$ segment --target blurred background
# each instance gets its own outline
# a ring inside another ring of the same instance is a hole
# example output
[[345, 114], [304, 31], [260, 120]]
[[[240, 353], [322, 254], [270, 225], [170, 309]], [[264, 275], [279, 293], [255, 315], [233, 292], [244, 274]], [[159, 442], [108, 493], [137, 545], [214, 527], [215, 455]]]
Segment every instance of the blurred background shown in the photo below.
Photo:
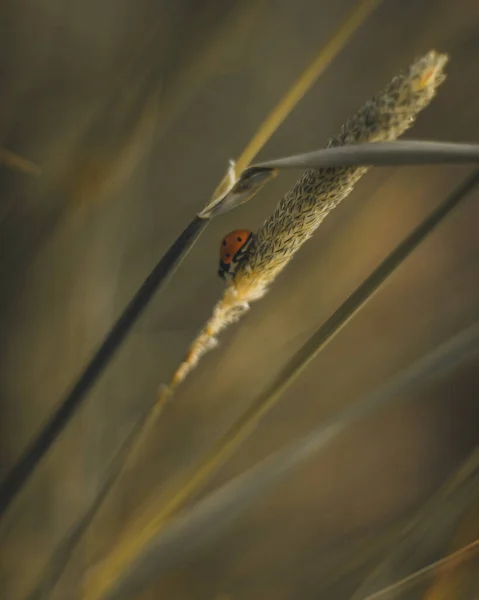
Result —
[[[231, 159], [239, 155], [266, 116], [354, 6], [354, 1], [276, 0], [94, 0], [21, 0], [2, 3], [0, 129], [1, 145], [42, 167], [41, 177], [0, 164], [0, 411], [1, 475], [6, 474], [58, 404], [151, 268], [210, 196]], [[363, 599], [479, 538], [479, 461], [477, 457], [479, 371], [476, 361], [433, 383], [400, 404], [354, 426], [236, 520], [214, 541], [152, 580], [135, 598], [189, 600]], [[248, 316], [222, 336], [220, 348], [205, 357], [162, 416], [137, 462], [96, 514], [47, 598], [75, 600], [86, 573], [112, 550], [130, 525], [159, 505], [241, 415], [297, 349], [414, 226], [472, 172], [469, 166], [373, 169], [326, 221]], [[0, 596], [6, 600], [31, 599], [56, 550], [99, 493], [111, 460], [162, 383], [167, 381], [224, 288], [216, 274], [220, 239], [233, 228], [257, 229], [298, 175], [282, 174], [250, 203], [213, 222], [167, 287], [153, 301], [77, 415], [12, 504], [0, 525]], [[205, 496], [372, 389], [479, 318], [479, 189], [475, 192], [419, 247], [311, 365], [200, 495]], [[363, 102], [420, 55], [433, 48], [450, 54], [446, 82], [431, 105], [420, 115], [408, 138], [479, 142], [478, 74], [479, 6], [476, 0], [384, 0], [264, 147], [259, 158], [266, 159], [319, 149]], [[429, 571], [406, 586], [377, 598], [479, 599], [477, 553], [459, 564]]]

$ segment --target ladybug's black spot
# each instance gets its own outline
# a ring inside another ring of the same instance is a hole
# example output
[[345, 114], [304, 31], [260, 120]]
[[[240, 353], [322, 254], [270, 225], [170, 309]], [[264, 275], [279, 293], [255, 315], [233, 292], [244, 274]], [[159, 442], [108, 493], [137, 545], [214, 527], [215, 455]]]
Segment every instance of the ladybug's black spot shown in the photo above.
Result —
[[226, 246], [227, 242], [226, 240], [223, 240], [222, 245], [225, 246]]
[[241, 242], [242, 240], [242, 238], [238, 236], [237, 239], [238, 242]]
[[226, 256], [228, 258], [231, 256], [230, 253], [226, 253], [225, 257]]

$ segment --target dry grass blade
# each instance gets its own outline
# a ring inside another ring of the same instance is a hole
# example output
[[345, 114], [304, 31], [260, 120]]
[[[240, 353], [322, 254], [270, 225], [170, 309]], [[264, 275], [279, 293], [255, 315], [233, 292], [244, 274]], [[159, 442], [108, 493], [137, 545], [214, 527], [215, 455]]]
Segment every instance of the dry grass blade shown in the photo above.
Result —
[[[431, 498], [420, 508], [397, 536], [389, 541], [389, 550], [385, 552], [386, 557], [371, 573], [362, 583], [351, 598], [351, 600], [361, 600], [372, 595], [385, 588], [392, 579], [404, 576], [417, 569], [418, 561], [427, 561], [429, 556], [433, 555], [437, 547], [444, 544], [444, 540], [450, 537], [452, 531], [463, 514], [472, 503], [477, 502], [479, 490], [479, 449], [475, 449], [461, 466]], [[457, 545], [458, 549], [471, 541], [470, 537]]]
[[411, 587], [430, 575], [436, 570], [444, 567], [451, 563], [459, 564], [472, 559], [479, 551], [479, 538], [473, 542], [440, 560], [433, 563], [390, 585], [375, 593], [363, 598], [363, 600], [379, 600], [386, 597], [390, 600], [396, 597], [399, 593], [411, 588]]
[[[439, 566], [436, 570], [434, 581], [427, 591], [423, 600], [453, 600], [467, 598], [471, 593], [471, 588], [479, 582], [474, 575], [475, 568], [461, 555], [445, 564]], [[469, 495], [468, 509], [464, 511], [450, 550], [455, 552], [472, 543], [479, 537], [479, 514], [478, 493]]]
[[4, 148], [0, 148], [0, 163], [11, 169], [22, 172], [28, 175], [37, 176], [42, 175], [42, 169], [34, 163], [11, 151]]
[[[194, 547], [211, 538], [257, 498], [269, 490], [302, 463], [335, 439], [348, 427], [366, 418], [375, 411], [406, 400], [411, 392], [427, 382], [446, 375], [479, 354], [479, 323], [461, 332], [391, 379], [379, 389], [354, 402], [348, 407], [319, 425], [311, 432], [281, 451], [276, 453], [252, 469], [215, 492], [183, 515], [169, 522], [178, 507], [197, 490], [198, 486], [217, 464], [220, 457], [214, 450], [178, 493], [154, 518], [141, 527], [134, 523], [130, 531], [116, 546], [110, 556], [91, 573], [86, 583], [85, 600], [125, 600], [140, 592], [148, 580], [174, 564]], [[286, 369], [278, 378], [281, 382], [288, 374]]]

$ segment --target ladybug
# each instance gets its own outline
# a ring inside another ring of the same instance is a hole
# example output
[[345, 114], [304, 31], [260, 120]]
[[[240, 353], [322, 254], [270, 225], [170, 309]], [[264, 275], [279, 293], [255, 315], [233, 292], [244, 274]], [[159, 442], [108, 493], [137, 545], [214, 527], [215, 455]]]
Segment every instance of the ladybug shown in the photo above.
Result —
[[218, 275], [223, 279], [231, 279], [234, 275], [235, 270], [240, 259], [244, 255], [252, 240], [253, 233], [248, 230], [235, 230], [224, 237], [221, 243], [220, 250], [220, 265]]

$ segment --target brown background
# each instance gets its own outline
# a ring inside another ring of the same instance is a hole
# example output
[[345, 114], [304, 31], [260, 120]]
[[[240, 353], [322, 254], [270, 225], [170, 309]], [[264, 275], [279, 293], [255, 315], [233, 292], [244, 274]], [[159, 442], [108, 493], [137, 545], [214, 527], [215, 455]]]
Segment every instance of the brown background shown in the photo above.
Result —
[[[45, 171], [40, 179], [2, 169], [0, 182], [1, 376], [2, 472], [6, 472], [58, 402], [147, 273], [214, 189], [230, 158], [238, 156], [263, 119], [353, 5], [353, 1], [221, 1], [85, 0], [78, 2], [25, 0], [2, 4], [0, 130], [4, 146], [36, 161]], [[155, 584], [143, 597], [206, 600], [344, 598], [362, 579], [348, 567], [341, 554], [359, 539], [382, 539], [391, 523], [430, 496], [477, 442], [479, 376], [474, 364], [424, 390], [400, 408], [388, 410], [351, 431], [253, 508], [212, 546]], [[75, 599], [82, 570], [109, 551], [125, 526], [170, 485], [188, 471], [248, 406], [296, 349], [415, 224], [468, 174], [470, 167], [374, 169], [332, 215], [243, 322], [222, 336], [220, 349], [207, 355], [168, 409], [137, 466], [91, 526], [54, 598]], [[222, 291], [216, 274], [219, 239], [232, 228], [257, 228], [296, 175], [282, 175], [249, 204], [212, 223], [167, 289], [153, 302], [82, 409], [12, 506], [2, 527], [2, 599], [23, 599], [32, 588], [54, 547], [94, 497], [110, 459], [159, 384], [166, 381]], [[263, 458], [479, 317], [478, 241], [479, 194], [477, 190], [413, 255], [319, 357], [212, 482], [210, 490]], [[403, 67], [431, 48], [451, 53], [447, 82], [408, 136], [413, 138], [479, 141], [478, 77], [479, 5], [476, 0], [387, 0], [361, 29], [267, 145], [261, 159], [311, 150], [325, 144], [347, 117]]]

